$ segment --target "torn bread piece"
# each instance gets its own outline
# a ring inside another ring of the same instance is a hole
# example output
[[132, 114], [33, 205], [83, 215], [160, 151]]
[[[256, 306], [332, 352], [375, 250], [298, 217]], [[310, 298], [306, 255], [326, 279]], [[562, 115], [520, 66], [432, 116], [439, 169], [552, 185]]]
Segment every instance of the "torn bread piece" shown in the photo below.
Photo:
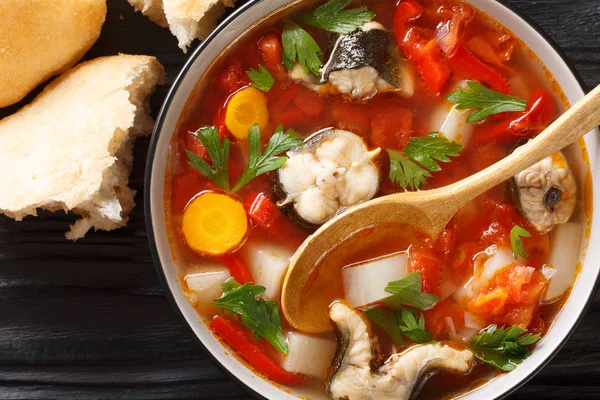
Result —
[[179, 47], [185, 52], [194, 39], [204, 40], [216, 26], [218, 20], [223, 14], [226, 7], [234, 7], [234, 0], [127, 0], [136, 10], [141, 11], [150, 19], [154, 22], [163, 27], [168, 25], [171, 31], [177, 38], [179, 42]]
[[0, 212], [19, 221], [26, 215], [36, 215], [37, 209], [74, 211], [84, 217], [73, 224], [66, 237], [73, 240], [83, 237], [89, 229], [111, 230], [124, 226], [134, 205], [133, 199], [135, 192], [127, 187], [133, 159], [132, 150], [135, 137], [150, 134], [154, 123], [149, 114], [148, 98], [164, 77], [164, 68], [153, 56], [118, 55], [100, 58], [83, 63], [68, 71], [50, 83], [33, 102], [16, 113], [0, 121]]
[[100, 34], [107, 12], [106, 0], [1, 0], [0, 5], [0, 107], [8, 106], [18, 102], [41, 83], [75, 65], [97, 40]]
[[142, 12], [146, 16], [153, 22], [162, 27], [168, 27], [168, 23], [163, 9], [163, 0], [128, 0], [135, 10]]

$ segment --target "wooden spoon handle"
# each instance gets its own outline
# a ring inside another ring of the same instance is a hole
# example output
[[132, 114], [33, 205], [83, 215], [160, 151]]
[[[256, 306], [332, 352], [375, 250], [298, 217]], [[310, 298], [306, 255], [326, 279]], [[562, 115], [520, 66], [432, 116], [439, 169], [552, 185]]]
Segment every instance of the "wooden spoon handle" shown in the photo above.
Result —
[[562, 115], [540, 134], [511, 154], [493, 165], [447, 188], [449, 192], [456, 193], [460, 192], [462, 206], [495, 186], [507, 180], [513, 176], [574, 142], [579, 138], [600, 125], [600, 85], [599, 85]]

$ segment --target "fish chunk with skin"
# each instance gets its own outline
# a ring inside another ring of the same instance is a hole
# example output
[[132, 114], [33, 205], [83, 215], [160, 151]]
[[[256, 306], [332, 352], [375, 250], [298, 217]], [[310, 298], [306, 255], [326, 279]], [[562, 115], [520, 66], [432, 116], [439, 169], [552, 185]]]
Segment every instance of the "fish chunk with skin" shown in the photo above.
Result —
[[369, 151], [362, 138], [350, 132], [336, 129], [329, 129], [311, 136], [302, 147], [287, 152], [288, 160], [278, 171], [279, 186], [284, 198], [279, 204], [280, 206], [291, 205], [294, 213], [303, 223], [314, 226], [322, 224], [345, 208], [369, 200], [374, 197], [379, 187], [380, 176], [376, 161], [380, 153], [380, 148]]
[[421, 378], [429, 371], [442, 368], [457, 373], [469, 373], [473, 362], [473, 353], [469, 350], [458, 350], [442, 344], [430, 344], [416, 345], [401, 353], [392, 355], [385, 363], [377, 368], [372, 367], [376, 361], [378, 349], [369, 325], [361, 314], [343, 302], [334, 302], [330, 308], [330, 317], [337, 327], [339, 345], [337, 354], [331, 369], [327, 384], [328, 396], [333, 400], [408, 400], [413, 390]]
[[408, 64], [400, 58], [396, 42], [380, 23], [372, 21], [364, 24], [353, 33], [335, 36], [328, 60], [322, 69], [321, 80], [306, 71], [299, 64], [290, 70], [289, 75], [293, 81], [301, 83], [312, 90], [324, 93], [340, 94], [364, 101], [378, 93], [393, 91], [406, 96], [412, 96], [414, 92], [414, 75]]
[[411, 80], [401, 74], [406, 70], [398, 54], [398, 47], [395, 41], [382, 25], [372, 21], [363, 25], [353, 33], [338, 36], [333, 46], [330, 57], [322, 71], [321, 83], [329, 83], [341, 93], [356, 99], [367, 99], [378, 93], [389, 91], [398, 91], [410, 97], [414, 92], [414, 88], [410, 84]]
[[566, 159], [562, 153], [558, 152], [517, 174], [512, 180], [512, 184], [519, 211], [537, 231], [544, 232], [549, 231], [556, 225], [567, 222], [573, 214], [577, 200], [577, 185], [573, 174]]

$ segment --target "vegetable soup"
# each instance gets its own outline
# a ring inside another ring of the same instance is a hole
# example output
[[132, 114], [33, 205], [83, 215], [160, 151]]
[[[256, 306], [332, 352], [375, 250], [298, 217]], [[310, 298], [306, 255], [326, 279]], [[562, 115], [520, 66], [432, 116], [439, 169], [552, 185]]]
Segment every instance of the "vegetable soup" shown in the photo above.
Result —
[[495, 163], [541, 132], [566, 108], [560, 88], [530, 50], [510, 32], [466, 2], [447, 0], [330, 0], [284, 10], [250, 29], [215, 61], [190, 98], [172, 140], [165, 198], [173, 253], [185, 272], [181, 280], [188, 298], [216, 336], [260, 376], [316, 399], [377, 399], [440, 398], [462, 394], [497, 375], [517, 369], [549, 327], [575, 281], [587, 224], [583, 204], [590, 204], [590, 192], [582, 186], [587, 166], [581, 160], [586, 150], [575, 145], [540, 162], [479, 197], [462, 209], [436, 238], [390, 221], [381, 226], [367, 227], [323, 254], [301, 298], [304, 311], [324, 328], [319, 334], [299, 331], [287, 321], [279, 303], [289, 260], [303, 241], [320, 226], [348, 208], [382, 195], [441, 187], [462, 179]]

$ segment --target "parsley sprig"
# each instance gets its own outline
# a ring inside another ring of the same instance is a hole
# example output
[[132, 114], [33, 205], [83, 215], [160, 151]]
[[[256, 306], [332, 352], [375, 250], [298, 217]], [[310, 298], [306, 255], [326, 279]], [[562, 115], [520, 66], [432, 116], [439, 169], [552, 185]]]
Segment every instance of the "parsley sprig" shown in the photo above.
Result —
[[204, 126], [197, 131], [197, 135], [209, 155], [212, 165], [193, 152], [187, 151], [190, 165], [203, 175], [213, 181], [218, 187], [227, 192], [236, 192], [259, 175], [278, 169], [287, 161], [287, 157], [277, 155], [300, 145], [303, 141], [291, 135], [294, 131], [283, 131], [283, 126], [278, 126], [262, 154], [261, 150], [260, 129], [256, 123], [248, 133], [249, 159], [248, 163], [236, 185], [231, 191], [228, 172], [229, 140], [226, 138], [221, 141], [217, 128], [213, 126]]
[[507, 372], [515, 369], [516, 365], [521, 363], [525, 359], [531, 355], [531, 350], [527, 347], [536, 343], [540, 338], [540, 334], [526, 334], [527, 331], [517, 326], [497, 328], [497, 325], [492, 325], [479, 332], [481, 333], [471, 339], [471, 347], [476, 357], [482, 361]]
[[342, 34], [348, 34], [354, 31], [365, 23], [373, 19], [375, 14], [369, 11], [364, 7], [360, 7], [346, 10], [344, 9], [352, 0], [332, 0], [299, 19], [301, 22], [325, 30]]
[[422, 314], [415, 310], [410, 310], [402, 307], [400, 311], [387, 310], [376, 308], [369, 308], [364, 311], [365, 316], [385, 330], [392, 338], [396, 344], [400, 345], [404, 344], [403, 336], [417, 343], [427, 342], [432, 340], [432, 334], [425, 329], [425, 320]]
[[300, 145], [302, 141], [293, 137], [287, 133], [283, 131], [283, 126], [279, 125], [270, 140], [262, 154], [260, 150], [261, 146], [259, 126], [255, 124], [248, 134], [249, 156], [249, 161], [238, 182], [233, 189], [233, 193], [237, 191], [259, 175], [278, 169], [289, 159], [285, 156], [277, 156], [277, 155]]
[[428, 310], [434, 307], [439, 300], [437, 296], [422, 291], [422, 280], [420, 271], [415, 271], [396, 281], [389, 282], [385, 289], [391, 296], [384, 299], [383, 303], [391, 309], [369, 308], [363, 312], [368, 318], [388, 332], [398, 345], [404, 344], [403, 336], [415, 342], [420, 343], [432, 340], [432, 336], [425, 328], [425, 320], [423, 316], [419, 311], [406, 308], [405, 306], [413, 307], [419, 310]]
[[458, 156], [463, 148], [463, 146], [455, 142], [448, 140], [436, 132], [434, 132], [425, 137], [419, 137], [411, 138], [408, 144], [405, 148], [406, 155], [396, 150], [387, 149], [390, 159], [390, 170], [389, 177], [392, 183], [401, 187], [406, 191], [408, 187], [417, 190], [423, 185], [427, 183], [427, 178], [431, 177], [430, 171], [438, 171], [442, 169], [437, 161], [446, 163], [451, 161], [450, 157]]
[[522, 227], [517, 225], [512, 228], [510, 235], [510, 240], [513, 253], [515, 260], [520, 256], [525, 258], [530, 257], [524, 248], [523, 237], [530, 238], [532, 234]]
[[438, 296], [428, 293], [422, 292], [422, 280], [420, 271], [415, 271], [396, 281], [389, 282], [385, 289], [386, 292], [393, 295], [384, 299], [382, 302], [392, 309], [402, 310], [402, 306], [408, 306], [423, 310], [428, 310], [434, 307], [439, 300]]
[[457, 108], [461, 110], [470, 109], [475, 109], [468, 118], [466, 122], [476, 122], [484, 119], [491, 115], [505, 112], [522, 111], [526, 110], [527, 104], [525, 100], [489, 89], [474, 81], [467, 81], [470, 90], [460, 87], [446, 97], [448, 101], [457, 104]]
[[259, 65], [259, 69], [257, 70], [251, 69], [247, 71], [247, 75], [252, 82], [250, 85], [264, 92], [268, 92], [274, 84], [275, 80], [273, 76], [270, 73], [263, 65]]
[[320, 58], [322, 54], [322, 51], [311, 35], [296, 23], [292, 21], [286, 21], [282, 34], [283, 62], [288, 70], [292, 68], [297, 60], [303, 66], [305, 70], [319, 76], [322, 63]]
[[458, 156], [463, 146], [455, 142], [449, 140], [435, 132], [434, 132], [425, 137], [412, 137], [404, 150], [410, 157], [431, 171], [439, 171], [442, 169], [435, 160], [446, 163], [451, 161], [449, 156]]
[[220, 188], [225, 191], [229, 191], [228, 161], [230, 144], [228, 139], [226, 138], [221, 142], [217, 128], [213, 126], [202, 126], [196, 133], [198, 138], [207, 151], [212, 163], [212, 166], [199, 156], [191, 151], [187, 151], [190, 165], [212, 181]]
[[390, 149], [387, 149], [390, 159], [390, 172], [389, 176], [392, 183], [401, 187], [406, 191], [408, 187], [416, 189], [427, 183], [427, 178], [432, 176], [428, 171], [420, 166], [398, 151]]
[[243, 324], [247, 327], [257, 336], [266, 340], [280, 352], [286, 354], [289, 352], [287, 341], [281, 327], [281, 319], [276, 301], [265, 301], [261, 296], [265, 291], [265, 287], [256, 285], [249, 283], [242, 285], [234, 279], [230, 279], [222, 284], [223, 294], [219, 299], [213, 300], [213, 305], [220, 310], [227, 310], [240, 316]]

